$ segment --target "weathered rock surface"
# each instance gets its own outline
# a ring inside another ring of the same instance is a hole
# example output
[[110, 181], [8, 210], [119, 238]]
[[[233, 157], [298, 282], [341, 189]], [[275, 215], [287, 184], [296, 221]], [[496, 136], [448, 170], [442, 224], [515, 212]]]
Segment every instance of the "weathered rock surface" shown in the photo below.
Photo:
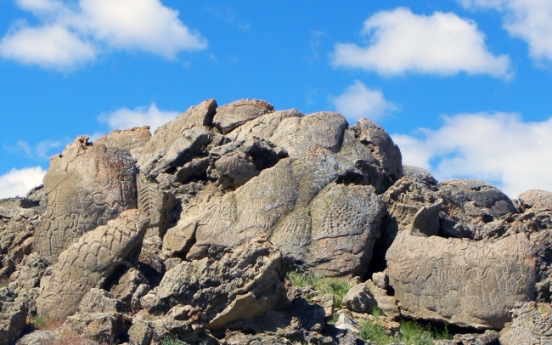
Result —
[[239, 100], [225, 105], [217, 109], [213, 119], [213, 123], [224, 135], [241, 125], [264, 114], [274, 111], [274, 109], [272, 105], [264, 101], [258, 100]]
[[552, 316], [550, 313], [552, 309], [550, 304], [538, 304], [531, 302], [522, 304], [512, 310], [513, 320], [509, 325], [500, 332], [500, 345], [529, 344], [552, 344]]
[[204, 128], [204, 125], [210, 125], [213, 117], [216, 111], [217, 103], [213, 100], [209, 100], [189, 109], [174, 120], [158, 128], [152, 137], [141, 149], [137, 164], [143, 174], [148, 177], [152, 176], [155, 177], [160, 173], [168, 171], [182, 165], [188, 161], [196, 154], [201, 154], [204, 146], [211, 142], [212, 136], [208, 130]]
[[7, 288], [0, 288], [0, 345], [12, 345], [22, 332], [26, 325], [27, 311], [27, 307], [25, 301], [15, 296], [14, 293]]
[[483, 181], [471, 180], [452, 180], [439, 183], [439, 189], [446, 194], [441, 210], [441, 233], [446, 236], [459, 237], [464, 237], [476, 239], [481, 239], [485, 234], [484, 228], [485, 224], [497, 219], [508, 214], [515, 214], [517, 211], [512, 201], [503, 193], [498, 189]]
[[58, 255], [70, 246], [72, 242], [84, 234], [100, 225], [105, 225], [108, 220], [115, 218], [125, 210], [137, 207], [136, 183], [136, 172], [134, 162], [128, 150], [102, 145], [95, 145], [88, 143], [88, 137], [78, 137], [75, 142], [65, 148], [61, 155], [51, 158], [50, 167], [44, 179], [44, 189], [48, 196], [48, 206], [41, 222], [37, 229], [34, 241], [34, 250], [51, 263], [55, 263], [58, 259]]
[[417, 236], [405, 231], [399, 234], [387, 252], [388, 273], [390, 282], [403, 315], [431, 320], [444, 321], [463, 326], [501, 329], [510, 318], [510, 311], [519, 301], [532, 301], [535, 297], [535, 289], [536, 275], [535, 258], [530, 250], [530, 244], [523, 235], [510, 236], [491, 243], [485, 243], [463, 239]]
[[38, 313], [44, 317], [59, 318], [71, 315], [76, 312], [78, 306], [83, 297], [93, 288], [99, 288], [126, 261], [136, 261], [147, 224], [147, 220], [141, 217], [139, 210], [129, 210], [122, 213], [119, 218], [109, 221], [107, 225], [98, 228], [83, 235], [80, 239], [61, 254], [57, 263], [51, 267], [51, 274], [42, 278], [41, 285], [41, 291], [37, 301]]
[[188, 262], [183, 262], [166, 273], [155, 294], [155, 302], [149, 308], [150, 312], [156, 314], [165, 313], [178, 304], [194, 306], [202, 310], [202, 320], [212, 329], [217, 329], [232, 321], [261, 315], [267, 311], [280, 306], [285, 300], [285, 290], [280, 278], [282, 257], [280, 252], [264, 239], [256, 239], [248, 242], [226, 253], [217, 261], [209, 258]]
[[40, 222], [42, 212], [42, 208], [38, 202], [27, 198], [13, 198], [0, 200], [0, 279], [6, 280], [14, 271], [17, 264], [21, 262], [25, 255], [31, 254], [34, 231], [36, 227]]

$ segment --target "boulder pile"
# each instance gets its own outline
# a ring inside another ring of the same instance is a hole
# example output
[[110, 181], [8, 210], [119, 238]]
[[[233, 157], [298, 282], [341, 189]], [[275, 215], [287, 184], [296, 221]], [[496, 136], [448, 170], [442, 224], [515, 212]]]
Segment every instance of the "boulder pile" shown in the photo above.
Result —
[[[52, 160], [43, 184], [22, 197], [0, 200], [0, 345], [73, 343], [84, 344], [364, 344], [362, 323], [375, 323], [389, 335], [401, 333], [400, 320], [408, 319], [438, 328], [449, 324], [454, 334], [437, 344], [552, 344], [552, 192], [530, 190], [513, 200], [487, 182], [472, 180], [436, 181], [426, 170], [403, 165], [400, 151], [383, 128], [364, 118], [352, 126], [339, 113], [321, 112], [305, 115], [295, 109], [279, 111], [263, 100], [241, 100], [219, 107], [214, 99], [192, 107], [151, 134], [147, 127], [113, 132], [93, 142], [81, 135]], [[343, 297], [320, 292], [311, 286], [298, 286], [289, 273], [347, 283]]]

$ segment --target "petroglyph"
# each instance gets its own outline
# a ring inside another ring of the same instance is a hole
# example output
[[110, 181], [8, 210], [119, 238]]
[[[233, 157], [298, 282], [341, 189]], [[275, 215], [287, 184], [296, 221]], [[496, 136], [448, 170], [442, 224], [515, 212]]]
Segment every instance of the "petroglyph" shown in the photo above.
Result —
[[87, 142], [88, 137], [79, 137], [75, 142], [67, 147], [62, 154], [52, 159], [50, 168], [44, 180], [44, 189], [48, 196], [48, 205], [43, 220], [37, 229], [34, 245], [35, 251], [52, 263], [57, 261], [57, 256], [75, 240], [84, 234], [100, 225], [104, 225], [111, 219], [116, 218], [123, 210], [137, 207], [136, 172], [134, 162], [128, 150], [100, 145], [92, 145]]
[[402, 311], [406, 316], [415, 316], [433, 320], [440, 320], [462, 325], [468, 325], [483, 328], [502, 328], [510, 317], [509, 311], [517, 302], [534, 300], [535, 278], [535, 260], [529, 249], [529, 244], [523, 235], [517, 235], [504, 238], [492, 243], [484, 243], [463, 239], [414, 236], [407, 230], [400, 233], [387, 253], [388, 271], [390, 282], [394, 289]]
[[82, 236], [79, 241], [73, 244], [66, 250], [60, 254], [58, 262], [52, 267], [51, 274], [43, 279], [41, 283], [41, 291], [37, 301], [37, 306], [39, 314], [45, 317], [60, 318], [71, 315], [75, 312], [82, 297], [93, 288], [100, 288], [103, 282], [126, 260], [135, 256], [136, 250], [140, 248], [148, 221], [142, 217], [139, 210], [129, 210], [122, 213], [119, 218], [109, 221], [107, 225], [98, 227]]

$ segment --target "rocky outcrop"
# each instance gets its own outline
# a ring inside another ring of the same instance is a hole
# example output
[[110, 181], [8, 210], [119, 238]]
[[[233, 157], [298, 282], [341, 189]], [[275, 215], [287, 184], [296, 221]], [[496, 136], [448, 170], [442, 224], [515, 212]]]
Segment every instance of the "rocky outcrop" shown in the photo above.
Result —
[[[34, 331], [19, 340], [21, 344], [74, 341], [90, 344], [104, 343], [157, 344], [170, 340], [206, 344], [270, 343], [275, 344], [361, 344], [361, 328], [370, 324], [387, 334], [400, 336], [401, 318], [454, 325], [455, 336], [438, 344], [499, 344], [514, 344], [548, 341], [548, 311], [552, 295], [552, 192], [529, 190], [513, 202], [503, 192], [483, 181], [467, 180], [438, 181], [424, 169], [403, 165], [400, 150], [383, 128], [364, 118], [352, 126], [337, 112], [321, 112], [305, 115], [296, 109], [278, 110], [263, 100], [241, 100], [219, 107], [215, 100], [208, 100], [190, 108], [152, 134], [147, 127], [112, 132], [90, 144], [84, 135], [66, 147], [60, 155], [53, 157], [43, 187], [34, 188], [26, 197], [0, 200], [0, 286], [1, 317], [0, 341], [15, 342], [31, 318], [66, 319], [62, 328], [46, 331]], [[291, 271], [306, 272], [305, 280], [327, 282], [326, 291], [318, 291], [312, 286], [294, 287]]]
[[34, 238], [34, 250], [50, 262], [54, 263], [58, 260], [58, 256], [76, 240], [85, 233], [107, 223], [111, 219], [116, 218], [123, 210], [137, 208], [136, 179], [136, 171], [133, 159], [128, 150], [102, 145], [93, 145], [88, 142], [88, 137], [83, 136], [78, 138], [59, 155], [52, 158], [50, 167], [44, 179], [44, 188], [48, 198], [48, 206]]
[[60, 255], [57, 263], [51, 267], [50, 273], [41, 280], [41, 291], [37, 301], [38, 313], [43, 316], [53, 318], [62, 318], [74, 314], [83, 297], [93, 288], [99, 288], [110, 278], [113, 273], [127, 262], [131, 263], [137, 259], [147, 224], [147, 220], [142, 218], [138, 210], [129, 210], [122, 213], [119, 218], [109, 221], [107, 225], [101, 226], [94, 230], [87, 233]]

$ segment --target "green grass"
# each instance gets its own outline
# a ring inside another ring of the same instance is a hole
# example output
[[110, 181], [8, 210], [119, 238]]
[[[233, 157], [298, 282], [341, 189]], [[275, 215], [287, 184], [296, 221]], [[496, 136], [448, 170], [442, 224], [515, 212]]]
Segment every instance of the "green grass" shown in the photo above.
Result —
[[334, 278], [302, 273], [295, 271], [289, 272], [289, 278], [293, 285], [303, 288], [309, 286], [322, 294], [332, 294], [334, 299], [334, 305], [337, 309], [341, 308], [344, 295], [347, 293], [351, 286], [351, 283], [347, 280], [343, 278]]
[[161, 341], [160, 345], [182, 345], [186, 343], [179, 341], [176, 337], [170, 336], [165, 336]]
[[433, 345], [435, 340], [452, 339], [452, 337], [448, 331], [448, 327], [445, 323], [444, 331], [432, 330], [430, 326], [425, 327], [413, 321], [401, 321], [400, 334], [399, 336], [390, 336], [386, 334], [382, 326], [373, 324], [369, 321], [365, 321], [361, 326], [361, 330], [360, 335], [363, 339], [372, 341], [379, 345], [385, 345], [397, 342], [401, 342], [410, 345]]

